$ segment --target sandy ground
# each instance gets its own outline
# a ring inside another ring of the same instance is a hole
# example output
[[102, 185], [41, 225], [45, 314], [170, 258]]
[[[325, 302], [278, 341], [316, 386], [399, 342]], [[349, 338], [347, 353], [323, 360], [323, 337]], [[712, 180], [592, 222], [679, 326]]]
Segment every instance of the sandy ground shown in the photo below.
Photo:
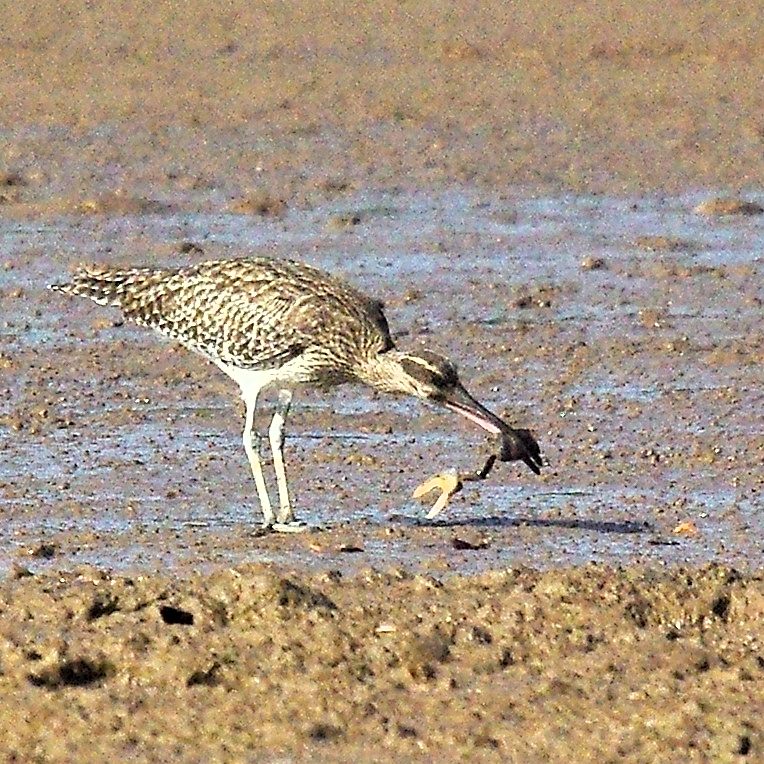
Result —
[[764, 616], [764, 585], [719, 566], [671, 573], [591, 567], [543, 574], [521, 569], [439, 581], [429, 576], [367, 572], [354, 577], [282, 575], [253, 565], [177, 581], [164, 576], [116, 578], [90, 568], [63, 575], [8, 579], [0, 589], [1, 685], [4, 695], [2, 748], [7, 760], [312, 761], [498, 760], [505, 761], [753, 761], [761, 748], [762, 676], [761, 620]]
[[[761, 422], [764, 97], [760, 86], [764, 17], [757, 4], [481, 3], [482, 10], [444, 12], [443, 4], [227, 4], [222, 12], [195, 3], [15, 4], [2, 8], [0, 87], [0, 755], [11, 761], [451, 761], [753, 761], [763, 756], [764, 617]], [[299, 513], [324, 529], [296, 537], [256, 535], [257, 510], [239, 443], [240, 412], [231, 385], [201, 360], [121, 323], [117, 314], [44, 291], [82, 261], [167, 265], [253, 253], [297, 257], [345, 276], [383, 300], [400, 346], [431, 346], [456, 358], [474, 395], [538, 436], [549, 464], [540, 479], [510, 464], [457, 498], [438, 523], [423, 523], [424, 509], [408, 498], [414, 486], [438, 468], [475, 466], [484, 447], [478, 432], [434, 410], [353, 390], [299, 395], [287, 454]], [[731, 207], [698, 204], [729, 195], [750, 203]]]
[[350, 186], [416, 186], [455, 183], [615, 191], [712, 189], [732, 191], [759, 185], [764, 174], [764, 97], [761, 86], [761, 61], [764, 56], [764, 13], [758, 3], [581, 2], [576, 4], [483, 2], [460, 10], [435, 2], [362, 4], [352, 2], [252, 3], [234, 0], [223, 11], [203, 3], [150, 2], [5, 4], [1, 34], [5, 53], [0, 64], [0, 162], [25, 173], [27, 200], [57, 200], [119, 187], [151, 189], [176, 205], [190, 188], [233, 197], [254, 187], [289, 200]]

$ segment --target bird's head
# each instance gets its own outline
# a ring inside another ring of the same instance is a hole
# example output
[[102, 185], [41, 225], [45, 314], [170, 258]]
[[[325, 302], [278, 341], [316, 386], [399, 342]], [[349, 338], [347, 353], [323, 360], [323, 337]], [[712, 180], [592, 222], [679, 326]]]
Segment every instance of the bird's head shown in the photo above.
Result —
[[379, 357], [384, 360], [374, 386], [387, 392], [409, 394], [455, 411], [467, 417], [488, 431], [497, 434], [501, 433], [507, 426], [502, 420], [486, 409], [469, 394], [460, 381], [455, 364], [444, 356], [425, 350], [414, 353], [407, 353], [391, 350]]

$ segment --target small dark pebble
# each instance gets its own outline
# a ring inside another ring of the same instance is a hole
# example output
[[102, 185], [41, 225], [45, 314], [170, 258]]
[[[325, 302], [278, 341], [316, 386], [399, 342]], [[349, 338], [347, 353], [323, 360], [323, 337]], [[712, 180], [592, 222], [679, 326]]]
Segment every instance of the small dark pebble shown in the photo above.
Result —
[[194, 242], [189, 241], [181, 242], [179, 250], [181, 254], [203, 254], [204, 250], [201, 246]]
[[355, 544], [349, 543], [347, 544], [343, 544], [338, 547], [338, 552], [349, 553], [359, 553], [364, 551], [364, 548]]
[[91, 604], [87, 612], [86, 616], [89, 621], [97, 620], [99, 618], [110, 615], [120, 610], [119, 605], [119, 601], [117, 597], [109, 595], [98, 595]]
[[186, 682], [186, 687], [199, 686], [215, 686], [220, 683], [220, 679], [218, 675], [218, 671], [221, 665], [216, 661], [207, 669], [194, 671], [188, 678]]
[[455, 536], [452, 539], [452, 547], [457, 550], [478, 550], [488, 548], [489, 543], [485, 538], [468, 539], [463, 537]]
[[310, 738], [319, 742], [334, 740], [342, 736], [344, 733], [342, 729], [334, 725], [328, 724], [317, 724], [312, 727], [309, 733]]
[[46, 542], [42, 542], [38, 546], [28, 549], [28, 556], [45, 559], [51, 559], [58, 553], [58, 548], [56, 544]]
[[647, 543], [654, 546], [679, 546], [680, 542], [674, 539], [669, 539], [661, 538], [655, 537], [657, 538], [650, 539]]

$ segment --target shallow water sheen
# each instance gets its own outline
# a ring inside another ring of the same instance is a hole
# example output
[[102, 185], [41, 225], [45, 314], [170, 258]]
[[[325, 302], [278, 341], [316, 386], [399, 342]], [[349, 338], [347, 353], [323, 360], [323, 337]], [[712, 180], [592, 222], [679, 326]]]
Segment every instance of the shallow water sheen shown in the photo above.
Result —
[[[305, 566], [352, 568], [393, 564], [441, 572], [525, 563], [541, 567], [598, 562], [700, 562], [717, 559], [743, 566], [762, 563], [760, 495], [761, 398], [764, 220], [760, 217], [709, 218], [691, 211], [705, 196], [646, 198], [488, 196], [456, 189], [445, 194], [365, 194], [311, 209], [291, 209], [282, 221], [226, 214], [63, 218], [44, 224], [0, 221], [5, 266], [0, 271], [0, 569], [91, 564], [120, 569], [230, 564], [255, 559]], [[447, 413], [353, 388], [299, 394], [290, 419], [288, 458], [298, 514], [325, 529], [298, 538], [256, 535], [259, 514], [240, 439], [240, 409], [235, 390], [212, 366], [143, 330], [122, 325], [116, 312], [51, 293], [43, 288], [81, 262], [171, 265], [249, 254], [298, 258], [339, 274], [385, 301], [393, 334], [401, 347], [429, 346], [457, 359], [468, 387], [487, 405], [537, 434], [549, 463], [540, 479], [519, 465], [500, 465], [485, 483], [469, 485], [433, 524], [422, 520], [427, 509], [408, 498], [417, 484], [440, 469], [475, 467], [484, 453], [480, 433]], [[197, 242], [204, 253], [181, 254], [181, 243]]]

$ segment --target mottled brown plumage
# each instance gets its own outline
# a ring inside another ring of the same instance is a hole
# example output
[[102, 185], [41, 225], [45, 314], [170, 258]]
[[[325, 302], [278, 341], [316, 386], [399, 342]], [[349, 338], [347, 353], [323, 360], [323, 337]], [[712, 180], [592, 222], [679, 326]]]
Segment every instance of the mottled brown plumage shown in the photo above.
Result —
[[210, 261], [177, 270], [149, 269], [112, 270], [90, 268], [78, 273], [70, 283], [51, 287], [59, 291], [87, 297], [98, 303], [120, 308], [125, 318], [156, 330], [215, 362], [243, 369], [263, 370], [276, 368], [297, 357], [306, 356], [303, 382], [322, 383], [326, 375], [351, 377], [354, 365], [393, 347], [381, 303], [366, 296], [340, 280], [307, 265], [292, 261], [257, 258], [251, 259]]
[[[126, 319], [160, 332], [212, 361], [240, 385], [247, 408], [244, 443], [256, 483], [266, 525], [284, 530], [296, 528], [283, 465], [283, 426], [291, 399], [291, 388], [301, 384], [328, 385], [357, 381], [387, 392], [414, 395], [457, 411], [502, 438], [502, 460], [521, 459], [536, 473], [541, 465], [539, 447], [527, 430], [514, 430], [474, 400], [460, 384], [454, 365], [442, 356], [425, 351], [413, 355], [395, 350], [381, 304], [338, 279], [303, 263], [265, 258], [246, 259], [210, 261], [179, 269], [127, 269], [91, 268], [80, 271], [69, 283], [51, 286], [56, 291], [87, 297], [97, 303], [119, 308]], [[259, 392], [273, 385], [280, 389], [279, 403], [269, 432], [279, 488], [280, 510], [272, 511], [260, 460], [260, 439], [253, 429], [255, 409]]]

